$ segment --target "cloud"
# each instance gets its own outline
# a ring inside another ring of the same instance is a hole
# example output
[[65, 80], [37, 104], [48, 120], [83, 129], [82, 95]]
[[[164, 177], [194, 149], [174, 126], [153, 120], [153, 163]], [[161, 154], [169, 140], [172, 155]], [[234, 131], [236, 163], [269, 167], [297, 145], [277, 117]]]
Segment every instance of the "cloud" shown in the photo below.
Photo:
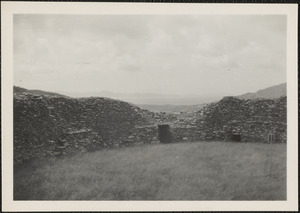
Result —
[[286, 69], [286, 17], [278, 15], [227, 16], [191, 15], [161, 15], [157, 16], [145, 15], [14, 15], [14, 78], [17, 85], [21, 81], [23, 87], [45, 89], [52, 91], [60, 90], [79, 91], [98, 91], [105, 90], [119, 92], [140, 92], [185, 94], [198, 93], [233, 94], [253, 91], [285, 81]]

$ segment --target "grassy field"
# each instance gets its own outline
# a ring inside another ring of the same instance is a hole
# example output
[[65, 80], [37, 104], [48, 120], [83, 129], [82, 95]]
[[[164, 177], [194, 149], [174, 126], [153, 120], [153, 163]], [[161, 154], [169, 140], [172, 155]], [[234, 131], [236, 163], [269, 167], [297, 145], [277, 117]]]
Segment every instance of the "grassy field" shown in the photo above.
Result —
[[221, 142], [199, 142], [195, 143], [162, 144], [137, 146], [112, 150], [106, 150], [89, 153], [84, 153], [53, 159], [37, 160], [19, 165], [14, 167], [14, 200], [21, 200], [286, 200], [286, 144], [237, 143]]

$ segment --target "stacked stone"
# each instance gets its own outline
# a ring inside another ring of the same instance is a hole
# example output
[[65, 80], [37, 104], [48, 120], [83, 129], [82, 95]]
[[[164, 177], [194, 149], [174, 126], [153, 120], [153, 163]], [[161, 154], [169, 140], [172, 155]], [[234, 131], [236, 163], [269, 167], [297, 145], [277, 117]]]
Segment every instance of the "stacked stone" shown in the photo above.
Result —
[[131, 131], [129, 136], [125, 139], [123, 145], [126, 146], [132, 144], [148, 144], [159, 143], [157, 136], [158, 134], [158, 130], [157, 125], [154, 124], [152, 125], [136, 126], [133, 131]]
[[106, 98], [82, 98], [78, 99], [62, 97], [48, 97], [23, 93], [14, 96], [14, 162], [21, 162], [28, 159], [71, 153], [92, 151], [104, 148], [111, 148], [143, 143], [158, 143], [158, 124], [169, 124], [171, 128], [172, 142], [211, 140], [232, 140], [233, 134], [240, 134], [242, 141], [267, 142], [269, 133], [275, 134], [275, 142], [286, 142], [286, 97], [275, 99], [265, 99], [243, 100], [232, 97], [225, 97], [220, 101], [207, 105], [197, 112], [186, 112], [178, 114], [170, 113], [156, 113], [141, 109], [134, 105], [124, 102]]
[[133, 130], [139, 125], [149, 125], [150, 121], [147, 120], [147, 116], [151, 118], [152, 114], [142, 110], [135, 106], [127, 103], [106, 98], [86, 98], [78, 99], [59, 97], [49, 97], [25, 94], [14, 97], [14, 158], [17, 163], [25, 160], [50, 155], [56, 155], [75, 152], [83, 152], [105, 148], [111, 148], [120, 146]]
[[198, 112], [199, 118], [198, 116], [197, 125], [206, 135], [204, 139], [210, 139], [212, 140], [225, 138], [225, 140], [230, 139], [233, 134], [241, 134], [242, 141], [261, 142], [267, 142], [269, 133], [275, 134], [275, 142], [286, 142], [286, 97], [282, 97], [277, 99], [263, 99], [243, 100], [232, 97], [224, 97], [221, 101], [208, 105]]

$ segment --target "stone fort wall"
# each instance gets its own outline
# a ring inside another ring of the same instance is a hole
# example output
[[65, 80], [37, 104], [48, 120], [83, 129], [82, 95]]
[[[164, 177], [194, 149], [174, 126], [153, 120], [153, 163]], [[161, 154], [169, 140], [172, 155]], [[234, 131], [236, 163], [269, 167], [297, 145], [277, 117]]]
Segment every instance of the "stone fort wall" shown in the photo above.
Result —
[[14, 162], [18, 163], [35, 158], [61, 155], [71, 153], [85, 152], [146, 143], [150, 144], [159, 142], [158, 134], [159, 130], [158, 125], [163, 123], [170, 125], [170, 131], [173, 142], [198, 141], [207, 141], [214, 140], [229, 141], [233, 140], [233, 135], [240, 135], [241, 142], [268, 142], [268, 134], [273, 133], [275, 137], [275, 142], [286, 142], [286, 97], [268, 100], [242, 100], [231, 97], [227, 97], [218, 102], [210, 104], [196, 113], [182, 113], [177, 115], [164, 113], [155, 113], [144, 110], [125, 102], [104, 98], [88, 98], [78, 99], [58, 97], [33, 96], [28, 94], [14, 98]]

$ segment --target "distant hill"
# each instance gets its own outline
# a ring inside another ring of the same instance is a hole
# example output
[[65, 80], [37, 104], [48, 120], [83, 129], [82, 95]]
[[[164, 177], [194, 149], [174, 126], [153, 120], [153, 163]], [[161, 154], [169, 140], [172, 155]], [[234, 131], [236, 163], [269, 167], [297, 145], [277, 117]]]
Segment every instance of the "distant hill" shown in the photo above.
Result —
[[242, 99], [259, 99], [257, 98], [270, 99], [279, 98], [287, 95], [286, 87], [287, 87], [286, 83], [283, 83], [281, 84], [263, 89], [258, 91], [254, 93], [248, 93], [238, 96], [237, 97], [237, 98]]
[[26, 94], [26, 93], [32, 95], [39, 95], [54, 97], [69, 97], [61, 94], [50, 92], [48, 92], [40, 90], [29, 90], [21, 87], [15, 86], [14, 85], [13, 90], [15, 96]]
[[59, 93], [64, 94], [70, 97], [105, 97], [120, 100], [138, 105], [195, 105], [208, 103], [219, 100], [223, 97], [214, 95], [213, 96], [207, 95], [190, 95], [168, 94], [145, 93], [120, 93], [108, 91], [94, 92], [73, 92], [59, 91]]

